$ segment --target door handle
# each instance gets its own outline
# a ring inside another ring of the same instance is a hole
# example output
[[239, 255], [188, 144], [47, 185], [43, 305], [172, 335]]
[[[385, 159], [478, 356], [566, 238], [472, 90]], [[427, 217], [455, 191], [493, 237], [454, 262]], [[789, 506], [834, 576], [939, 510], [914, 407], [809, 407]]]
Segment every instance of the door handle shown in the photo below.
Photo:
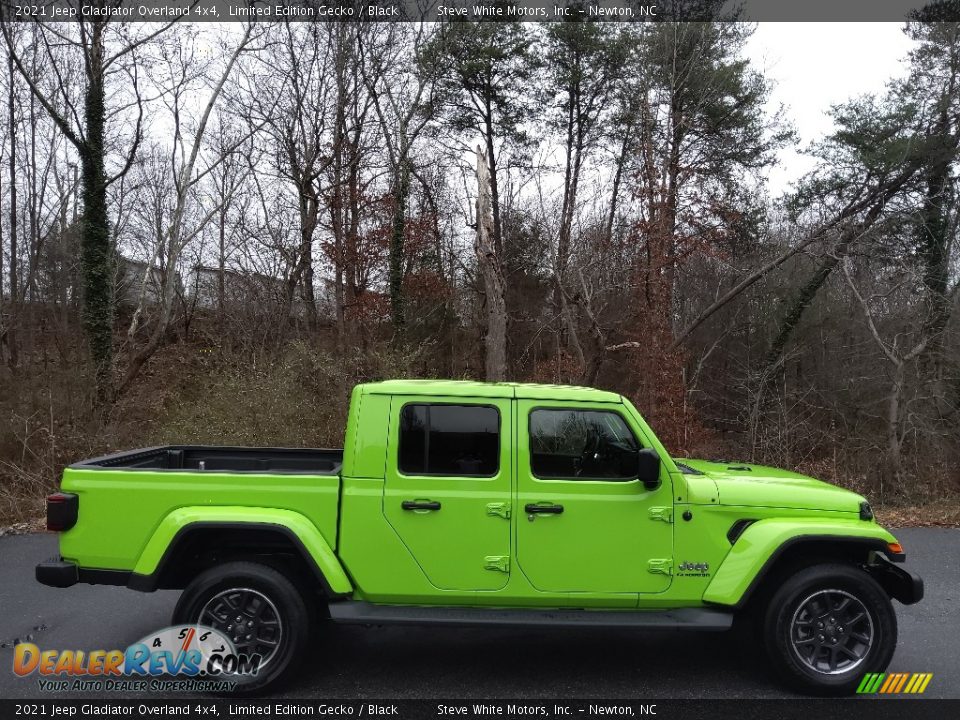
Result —
[[561, 514], [564, 510], [563, 506], [558, 504], [540, 504], [530, 503], [525, 506], [525, 511], [529, 514]]
[[423, 501], [419, 500], [414, 501], [406, 500], [407, 501], [402, 501], [401, 506], [403, 510], [428, 510], [433, 511], [441, 509], [441, 503], [437, 501], [431, 501], [427, 500]]

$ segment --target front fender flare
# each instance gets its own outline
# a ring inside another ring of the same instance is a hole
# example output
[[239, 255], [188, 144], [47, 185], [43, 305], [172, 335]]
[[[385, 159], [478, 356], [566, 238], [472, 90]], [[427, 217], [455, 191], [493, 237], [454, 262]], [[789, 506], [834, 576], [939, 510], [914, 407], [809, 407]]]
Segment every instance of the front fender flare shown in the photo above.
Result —
[[888, 552], [887, 544], [896, 542], [894, 536], [880, 526], [857, 519], [846, 520], [794, 519], [767, 519], [751, 524], [739, 537], [724, 559], [701, 599], [705, 602], [737, 607], [746, 600], [779, 556], [787, 549], [805, 541], [823, 541], [860, 544], [871, 551]]
[[167, 515], [160, 523], [140, 554], [128, 584], [131, 588], [141, 590], [152, 590], [164, 560], [179, 535], [192, 529], [220, 525], [234, 527], [247, 525], [260, 528], [270, 526], [286, 534], [306, 555], [305, 559], [311, 561], [331, 593], [338, 594], [350, 594], [353, 590], [352, 585], [337, 557], [316, 526], [305, 516], [296, 512], [282, 509], [238, 506], [197, 506], [178, 508]]

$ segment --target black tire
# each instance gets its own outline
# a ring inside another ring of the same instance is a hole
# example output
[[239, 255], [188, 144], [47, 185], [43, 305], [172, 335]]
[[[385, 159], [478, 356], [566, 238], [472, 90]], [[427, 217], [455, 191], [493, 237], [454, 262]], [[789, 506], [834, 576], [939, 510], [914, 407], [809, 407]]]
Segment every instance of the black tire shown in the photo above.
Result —
[[[263, 626], [252, 641], [239, 635], [238, 652], [259, 652], [266, 660], [254, 678], [241, 680], [236, 687], [236, 693], [246, 694], [262, 691], [269, 687], [274, 687], [292, 674], [308, 645], [311, 621], [303, 591], [274, 568], [253, 562], [230, 562], [206, 571], [195, 578], [182, 593], [173, 614], [173, 624], [197, 624], [214, 627], [233, 640], [236, 630], [229, 631], [212, 620], [214, 616], [205, 610], [216, 611], [223, 603], [249, 601], [253, 608], [265, 607], [262, 612], [252, 614], [260, 617], [267, 616]], [[246, 643], [256, 643], [258, 637], [265, 637], [271, 642], [277, 643], [272, 653], [267, 654], [269, 648], [263, 645], [251, 646]]]
[[789, 577], [770, 597], [763, 616], [762, 635], [767, 656], [778, 675], [790, 687], [803, 693], [824, 696], [839, 696], [853, 693], [866, 673], [885, 671], [893, 655], [897, 641], [897, 621], [890, 599], [880, 585], [863, 570], [849, 565], [823, 564], [802, 569]]

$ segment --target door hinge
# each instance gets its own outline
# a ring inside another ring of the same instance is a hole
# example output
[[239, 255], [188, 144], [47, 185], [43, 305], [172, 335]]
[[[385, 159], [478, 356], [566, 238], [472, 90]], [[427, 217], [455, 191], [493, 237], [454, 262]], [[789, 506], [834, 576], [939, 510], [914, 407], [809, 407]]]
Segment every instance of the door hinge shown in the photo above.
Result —
[[489, 570], [509, 573], [509, 556], [486, 556], [484, 559], [484, 569]]
[[486, 514], [489, 516], [498, 516], [508, 520], [511, 516], [511, 507], [508, 503], [499, 502], [495, 503], [488, 503], [486, 507]]
[[673, 522], [673, 507], [651, 507], [649, 510], [649, 515], [651, 520], [660, 520], [669, 523]]
[[648, 572], [656, 574], [672, 575], [672, 558], [667, 558], [665, 559], [652, 559], [648, 561]]

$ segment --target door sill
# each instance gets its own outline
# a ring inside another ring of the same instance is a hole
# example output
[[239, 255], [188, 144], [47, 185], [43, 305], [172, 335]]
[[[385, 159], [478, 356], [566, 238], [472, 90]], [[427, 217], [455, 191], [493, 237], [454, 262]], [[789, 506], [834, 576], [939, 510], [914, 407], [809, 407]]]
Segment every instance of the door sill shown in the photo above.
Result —
[[492, 609], [471, 607], [386, 605], [347, 600], [329, 604], [330, 617], [335, 622], [347, 624], [436, 624], [460, 626], [540, 626], [611, 628], [686, 629], [705, 631], [725, 631], [731, 628], [734, 614], [730, 611], [711, 608], [686, 608], [652, 611], [621, 611], [569, 609]]

